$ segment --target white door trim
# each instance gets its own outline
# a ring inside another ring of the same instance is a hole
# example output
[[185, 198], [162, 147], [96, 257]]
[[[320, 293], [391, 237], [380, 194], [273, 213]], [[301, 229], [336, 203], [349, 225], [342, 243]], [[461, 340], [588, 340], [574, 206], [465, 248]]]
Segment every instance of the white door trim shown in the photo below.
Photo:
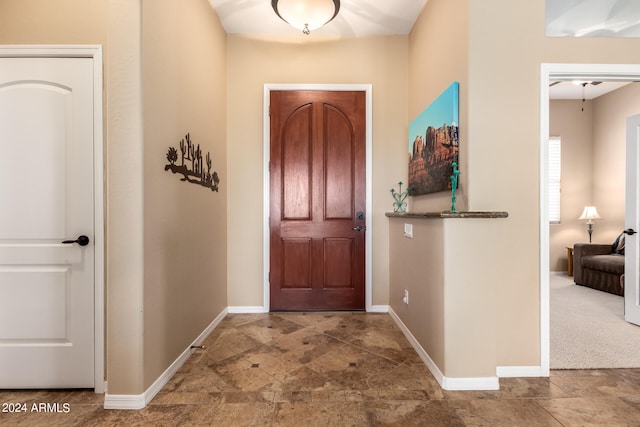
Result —
[[263, 132], [263, 213], [263, 251], [264, 255], [263, 262], [263, 311], [268, 312], [270, 308], [269, 304], [270, 298], [269, 273], [270, 267], [270, 227], [269, 223], [270, 201], [270, 181], [269, 172], [270, 150], [270, 121], [269, 108], [271, 91], [315, 90], [320, 91], [359, 91], [366, 92], [366, 222], [367, 235], [365, 241], [365, 307], [367, 312], [374, 311], [375, 307], [372, 304], [372, 238], [373, 234], [372, 219], [372, 112], [372, 84], [264, 84]]
[[548, 192], [547, 167], [548, 153], [547, 140], [549, 136], [549, 81], [555, 79], [579, 80], [618, 81], [640, 80], [640, 64], [578, 64], [545, 63], [541, 65], [540, 80], [540, 127], [539, 156], [540, 160], [539, 171], [539, 202], [540, 210], [539, 214], [540, 250], [540, 376], [549, 376], [550, 366], [550, 321], [549, 298], [549, 264], [550, 248], [548, 214]]
[[94, 356], [94, 388], [96, 393], [104, 393], [105, 383], [105, 371], [104, 310], [105, 306], [104, 289], [104, 188], [103, 165], [103, 56], [102, 47], [98, 45], [74, 45], [68, 46], [50, 45], [1, 45], [0, 50], [0, 58], [32, 57], [37, 58], [91, 58], [93, 62], [93, 71], [94, 105], [93, 109], [94, 143], [94, 228], [93, 232], [95, 244], [94, 251]]
[[[640, 116], [636, 114], [626, 119], [626, 172], [625, 229], [638, 230], [639, 218], [640, 213], [638, 209], [638, 184], [640, 180], [640, 171], [638, 167], [639, 162]], [[638, 259], [639, 249], [638, 235], [625, 235], [626, 242], [625, 247], [626, 254], [625, 261], [624, 315], [625, 321], [640, 326], [640, 307], [638, 303], [639, 291], [638, 285], [639, 267]]]

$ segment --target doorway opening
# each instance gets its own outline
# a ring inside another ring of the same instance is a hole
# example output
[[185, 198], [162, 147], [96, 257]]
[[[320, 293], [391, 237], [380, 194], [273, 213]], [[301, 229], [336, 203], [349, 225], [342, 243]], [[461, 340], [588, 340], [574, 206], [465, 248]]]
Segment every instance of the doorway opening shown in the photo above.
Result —
[[272, 91], [352, 91], [365, 93], [365, 108], [366, 112], [365, 137], [366, 152], [365, 157], [366, 168], [365, 211], [365, 226], [368, 231], [365, 241], [365, 311], [370, 312], [377, 311], [372, 302], [372, 221], [371, 217], [372, 209], [372, 86], [368, 84], [278, 84], [266, 84], [264, 88], [263, 147], [263, 244], [263, 304], [262, 311], [270, 312], [270, 282], [269, 278], [270, 268], [270, 204], [271, 200], [270, 193], [270, 117], [269, 106]]
[[548, 376], [550, 369], [550, 282], [549, 278], [550, 268], [550, 237], [549, 233], [547, 165], [549, 156], [547, 140], [549, 136], [549, 87], [551, 82], [559, 80], [604, 81], [611, 82], [640, 81], [640, 65], [636, 64], [542, 64], [541, 69], [540, 128], [540, 215], [540, 347], [541, 375]]

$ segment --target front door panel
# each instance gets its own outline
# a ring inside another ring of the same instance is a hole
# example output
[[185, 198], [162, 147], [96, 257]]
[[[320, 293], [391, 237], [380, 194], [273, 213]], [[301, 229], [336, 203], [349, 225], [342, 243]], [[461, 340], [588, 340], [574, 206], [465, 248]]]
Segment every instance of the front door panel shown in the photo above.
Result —
[[270, 229], [270, 310], [363, 310], [365, 306], [365, 218], [357, 212], [365, 212], [365, 92], [298, 91], [271, 91], [271, 123], [270, 182], [271, 188]]

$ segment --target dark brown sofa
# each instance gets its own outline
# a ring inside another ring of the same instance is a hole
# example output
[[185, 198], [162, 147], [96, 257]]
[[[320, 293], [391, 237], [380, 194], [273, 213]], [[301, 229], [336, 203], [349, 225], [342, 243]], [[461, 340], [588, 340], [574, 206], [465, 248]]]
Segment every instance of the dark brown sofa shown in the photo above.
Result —
[[592, 244], [583, 243], [574, 245], [573, 266], [574, 280], [576, 284], [585, 286], [614, 294], [623, 296], [624, 294], [621, 278], [624, 274], [624, 254], [617, 253], [611, 244]]

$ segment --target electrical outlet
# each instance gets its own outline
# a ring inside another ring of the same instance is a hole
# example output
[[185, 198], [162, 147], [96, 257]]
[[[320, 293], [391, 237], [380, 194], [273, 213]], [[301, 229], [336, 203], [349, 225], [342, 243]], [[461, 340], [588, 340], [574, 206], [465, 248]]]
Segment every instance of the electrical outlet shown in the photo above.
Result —
[[409, 238], [413, 238], [413, 225], [411, 224], [406, 224], [405, 222], [404, 227], [404, 236]]
[[404, 304], [408, 305], [409, 303], [409, 291], [406, 289], [405, 288], [403, 299], [402, 299]]

